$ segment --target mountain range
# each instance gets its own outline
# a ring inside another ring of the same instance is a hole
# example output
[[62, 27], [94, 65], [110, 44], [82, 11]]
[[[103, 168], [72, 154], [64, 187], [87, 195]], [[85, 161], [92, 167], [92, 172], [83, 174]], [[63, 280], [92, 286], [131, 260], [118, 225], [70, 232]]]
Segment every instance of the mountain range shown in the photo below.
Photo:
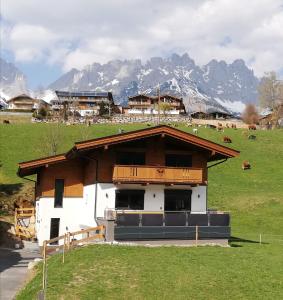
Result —
[[[256, 103], [258, 95], [257, 90], [259, 79], [254, 74], [252, 70], [248, 68], [242, 59], [238, 59], [229, 64], [224, 61], [211, 60], [207, 65], [199, 66], [186, 54], [181, 55], [173, 54], [169, 58], [154, 57], [143, 63], [141, 60], [113, 60], [104, 64], [96, 63], [86, 66], [80, 70], [73, 69], [63, 75], [47, 87], [43, 94], [39, 95], [43, 98], [53, 98], [52, 94], [54, 90], [80, 91], [91, 90], [102, 91], [112, 91], [116, 103], [126, 105], [128, 97], [141, 93], [149, 94], [153, 95], [157, 93], [157, 87], [160, 87], [161, 94], [165, 93], [183, 97], [185, 105], [188, 111], [194, 111], [196, 110], [207, 111], [215, 110], [227, 112], [241, 112], [247, 103]], [[4, 72], [1, 72], [0, 84], [2, 88], [1, 92], [8, 95], [12, 92], [21, 88], [26, 91], [26, 78], [15, 66], [0, 59], [1, 66], [4, 65]]]

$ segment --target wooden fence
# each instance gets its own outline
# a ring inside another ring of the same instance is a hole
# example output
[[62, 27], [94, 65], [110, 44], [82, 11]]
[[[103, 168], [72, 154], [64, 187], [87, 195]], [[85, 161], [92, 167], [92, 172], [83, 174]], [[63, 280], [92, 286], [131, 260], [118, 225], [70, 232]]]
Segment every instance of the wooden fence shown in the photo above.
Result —
[[[102, 226], [93, 227], [73, 232], [68, 232], [63, 235], [44, 241], [42, 250], [43, 260], [43, 280], [42, 284], [44, 293], [45, 294], [46, 287], [47, 283], [47, 255], [56, 250], [62, 249], [62, 263], [66, 262], [65, 261], [65, 252], [81, 244], [85, 244], [95, 240], [103, 239], [104, 241], [105, 235], [105, 226], [101, 225]], [[82, 235], [81, 239], [74, 238], [78, 236], [78, 235]], [[63, 244], [59, 245], [61, 240], [63, 240]], [[58, 243], [58, 245], [54, 245], [54, 243]]]
[[31, 239], [35, 237], [35, 209], [36, 208], [33, 207], [29, 208], [16, 208], [15, 211], [15, 221], [14, 219], [15, 227], [15, 232], [16, 236], [18, 236], [22, 238]]

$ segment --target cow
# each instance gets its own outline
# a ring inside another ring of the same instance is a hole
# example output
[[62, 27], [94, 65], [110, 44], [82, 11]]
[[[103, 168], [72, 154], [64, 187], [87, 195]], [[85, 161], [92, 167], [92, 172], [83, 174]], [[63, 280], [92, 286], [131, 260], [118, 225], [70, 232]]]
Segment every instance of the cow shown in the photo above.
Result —
[[230, 128], [229, 124], [227, 122], [226, 124], [226, 128]]
[[11, 124], [10, 121], [5, 119], [4, 121], [3, 119], [3, 124]]
[[232, 141], [230, 137], [226, 136], [223, 137], [223, 142], [226, 143], [232, 143]]
[[256, 140], [256, 136], [254, 135], [249, 135], [248, 138], [250, 140]]
[[207, 127], [212, 129], [216, 129], [218, 127], [216, 126], [211, 124], [207, 124]]
[[231, 124], [231, 128], [233, 129], [237, 129], [237, 128], [236, 124]]
[[256, 130], [256, 128], [257, 130], [256, 125], [253, 124], [248, 126], [248, 130]]
[[197, 128], [193, 128], [193, 134], [197, 134], [196, 135], [198, 134], [198, 129]]
[[224, 132], [224, 129], [222, 125], [220, 127], [218, 124], [217, 128], [217, 132], [218, 131]]
[[251, 169], [251, 164], [247, 161], [243, 161], [242, 165], [242, 169], [245, 170]]

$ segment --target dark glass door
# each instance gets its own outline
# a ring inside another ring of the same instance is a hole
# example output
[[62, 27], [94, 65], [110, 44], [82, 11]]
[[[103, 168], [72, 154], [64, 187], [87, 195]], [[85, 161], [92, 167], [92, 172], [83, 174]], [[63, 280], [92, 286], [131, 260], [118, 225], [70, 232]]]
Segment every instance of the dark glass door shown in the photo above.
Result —
[[192, 191], [190, 190], [175, 190], [167, 189], [169, 190], [165, 190], [165, 211], [190, 211], [191, 209], [191, 197]]

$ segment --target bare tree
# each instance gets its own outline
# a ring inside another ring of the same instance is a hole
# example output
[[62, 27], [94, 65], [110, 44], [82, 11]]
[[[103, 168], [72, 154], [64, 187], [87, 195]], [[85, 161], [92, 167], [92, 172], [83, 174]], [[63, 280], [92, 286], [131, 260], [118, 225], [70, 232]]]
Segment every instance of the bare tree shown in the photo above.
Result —
[[261, 107], [266, 108], [268, 108], [272, 110], [272, 119], [275, 125], [278, 125], [278, 120], [282, 117], [283, 95], [283, 81], [278, 80], [275, 72], [270, 72], [265, 74], [265, 75], [262, 79], [258, 89], [259, 93], [259, 98]]
[[57, 155], [59, 151], [59, 147], [62, 142], [62, 138], [61, 127], [59, 123], [54, 123], [56, 124], [48, 124], [48, 126], [46, 129], [42, 138], [39, 142], [39, 146], [38, 149], [41, 155], [49, 156], [53, 155]]
[[270, 72], [265, 74], [265, 75], [262, 79], [258, 88], [259, 95], [259, 99], [261, 107], [268, 108], [275, 110], [278, 106], [283, 104], [283, 82], [277, 79], [276, 74], [275, 72]]
[[259, 121], [259, 115], [255, 106], [256, 105], [251, 104], [247, 104], [243, 113], [242, 116], [243, 121], [247, 124], [257, 124]]

